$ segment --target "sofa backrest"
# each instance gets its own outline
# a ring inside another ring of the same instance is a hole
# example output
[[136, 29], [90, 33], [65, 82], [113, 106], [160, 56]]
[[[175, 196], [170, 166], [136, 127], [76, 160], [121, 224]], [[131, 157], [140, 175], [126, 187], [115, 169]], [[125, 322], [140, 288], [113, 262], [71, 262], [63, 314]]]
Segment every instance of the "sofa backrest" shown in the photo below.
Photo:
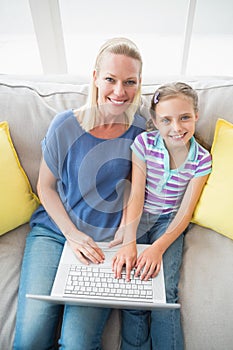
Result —
[[[53, 77], [47, 78], [15, 76], [2, 75], [0, 78], [0, 121], [8, 121], [12, 138], [21, 163], [29, 178], [31, 185], [35, 192], [41, 155], [41, 142], [51, 121], [55, 114], [69, 108], [77, 108], [85, 103], [88, 91], [88, 85], [84, 84], [75, 83], [75, 77]], [[199, 97], [199, 109], [200, 117], [197, 123], [197, 134], [210, 148], [213, 138], [215, 125], [217, 118], [224, 118], [233, 124], [233, 78], [207, 78], [195, 78], [175, 79], [181, 81], [187, 82], [197, 90]], [[143, 84], [142, 89], [142, 103], [140, 109], [141, 114], [147, 118], [150, 116], [149, 108], [152, 95], [157, 87], [162, 84], [171, 81], [175, 80], [171, 77], [166, 77], [156, 80], [150, 84]]]

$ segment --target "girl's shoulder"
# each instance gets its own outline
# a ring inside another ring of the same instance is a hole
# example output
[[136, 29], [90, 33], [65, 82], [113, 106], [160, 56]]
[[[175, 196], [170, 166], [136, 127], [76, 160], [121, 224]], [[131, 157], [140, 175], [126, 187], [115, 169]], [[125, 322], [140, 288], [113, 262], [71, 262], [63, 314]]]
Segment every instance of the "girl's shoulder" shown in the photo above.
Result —
[[138, 138], [143, 139], [146, 143], [149, 140], [153, 140], [158, 137], [159, 133], [158, 130], [148, 131], [144, 130], [146, 131], [144, 131], [138, 135]]
[[159, 132], [156, 130], [152, 130], [154, 131], [144, 131], [139, 134], [135, 139], [134, 143], [139, 146], [144, 148], [145, 149], [153, 149], [157, 143], [157, 138], [158, 140]]
[[195, 137], [193, 137], [193, 141], [195, 144], [197, 149], [197, 153], [200, 155], [202, 155], [206, 156], [210, 155], [210, 151], [208, 150], [201, 144], [199, 142]]

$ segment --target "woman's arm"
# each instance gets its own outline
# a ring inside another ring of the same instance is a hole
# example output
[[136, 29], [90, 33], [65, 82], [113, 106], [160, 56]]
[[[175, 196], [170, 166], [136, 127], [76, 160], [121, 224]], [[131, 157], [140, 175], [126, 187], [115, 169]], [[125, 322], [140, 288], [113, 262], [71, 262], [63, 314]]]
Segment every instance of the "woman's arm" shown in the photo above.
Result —
[[124, 237], [123, 238], [122, 246], [113, 259], [112, 267], [116, 277], [120, 278], [123, 266], [126, 265], [126, 280], [130, 280], [130, 272], [133, 266], [135, 265], [137, 256], [136, 241], [136, 235], [137, 229], [143, 209], [145, 192], [146, 174], [146, 163], [140, 159], [133, 153], [132, 156], [132, 180], [131, 191], [126, 210], [125, 215]]
[[130, 194], [131, 182], [131, 176], [128, 176], [127, 181], [124, 192], [123, 205], [122, 215], [120, 223], [118, 228], [114, 236], [114, 239], [108, 243], [110, 248], [120, 244], [122, 244], [125, 232], [126, 220], [126, 213], [127, 205], [129, 198]]
[[167, 249], [179, 236], [182, 232], [186, 229], [190, 222], [196, 205], [200, 196], [205, 183], [208, 177], [208, 175], [199, 177], [193, 178], [190, 182], [187, 188], [180, 206], [179, 210], [164, 234], [140, 255], [137, 262], [137, 266], [136, 275], [139, 275], [142, 270], [141, 278], [146, 280], [157, 275], [160, 269], [162, 257], [164, 253]]
[[43, 158], [40, 166], [39, 177], [37, 187], [39, 197], [42, 204], [49, 215], [53, 220], [67, 239], [77, 256], [83, 263], [88, 264], [88, 259], [95, 263], [101, 263], [104, 259], [104, 255], [102, 251], [94, 241], [91, 237], [78, 230], [71, 220], [69, 216], [64, 207], [56, 188], [57, 188], [57, 181], [45, 162]]

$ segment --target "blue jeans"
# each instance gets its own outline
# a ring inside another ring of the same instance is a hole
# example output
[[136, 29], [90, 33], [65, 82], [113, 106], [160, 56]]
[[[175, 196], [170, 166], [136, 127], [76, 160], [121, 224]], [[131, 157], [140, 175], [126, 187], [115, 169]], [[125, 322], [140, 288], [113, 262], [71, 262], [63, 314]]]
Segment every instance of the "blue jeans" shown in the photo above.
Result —
[[64, 306], [26, 298], [25, 293], [50, 295], [52, 286], [65, 240], [64, 236], [58, 234], [39, 226], [35, 226], [29, 234], [27, 238], [22, 267], [21, 273], [16, 324], [16, 330], [13, 349], [18, 350], [37, 350], [54, 349], [59, 321], [62, 317], [61, 335], [59, 341], [60, 349], [75, 350], [94, 350], [101, 349], [101, 340], [103, 329], [112, 309], [104, 308], [87, 307], [66, 305]]
[[[159, 350], [183, 350], [183, 334], [181, 326], [180, 313], [180, 309], [171, 309], [167, 310], [162, 310], [144, 311], [126, 310], [122, 310], [122, 350], [133, 350], [137, 349], [144, 350], [154, 349]], [[167, 302], [175, 304], [178, 300], [179, 271], [182, 259], [183, 243], [183, 233], [177, 239], [167, 250], [163, 256], [164, 275], [165, 279], [166, 295]], [[137, 242], [143, 244], [151, 244], [159, 238], [163, 234], [173, 218], [173, 215], [165, 215], [157, 216], [147, 213], [143, 213], [137, 232]]]

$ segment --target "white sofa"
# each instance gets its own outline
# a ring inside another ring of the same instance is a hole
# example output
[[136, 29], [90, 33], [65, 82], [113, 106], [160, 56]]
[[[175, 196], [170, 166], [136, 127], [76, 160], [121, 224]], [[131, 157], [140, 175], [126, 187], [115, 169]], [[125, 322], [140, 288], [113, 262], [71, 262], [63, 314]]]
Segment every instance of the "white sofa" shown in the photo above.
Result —
[[[211, 229], [192, 224], [190, 230], [186, 235], [180, 283], [180, 297], [182, 320], [186, 350], [228, 350], [233, 349], [233, 333], [232, 329], [233, 321], [233, 240]], [[13, 142], [20, 160], [35, 193], [41, 152], [40, 143], [47, 129], [50, 122], [56, 113], [65, 109], [78, 107], [84, 103], [88, 89], [88, 84], [79, 84], [77, 77], [30, 77], [1, 75], [0, 80], [0, 121], [8, 121]], [[30, 226], [26, 223], [0, 236], [0, 350], [12, 350], [15, 321], [18, 284], [22, 258], [26, 236]], [[217, 78], [213, 77], [193, 78], [180, 79], [189, 83], [198, 91], [200, 102], [200, 118], [197, 124], [197, 130], [208, 146], [212, 144], [216, 120], [221, 117], [233, 124], [233, 77], [227, 77]], [[119, 311], [114, 310], [106, 326], [103, 338], [103, 350], [114, 350], [119, 348], [120, 334], [120, 318]], [[148, 107], [151, 96], [158, 84], [177, 79], [173, 77], [164, 78], [151, 80], [150, 84], [143, 84], [141, 113], [148, 117]], [[0, 211], [0, 222], [3, 215]]]

